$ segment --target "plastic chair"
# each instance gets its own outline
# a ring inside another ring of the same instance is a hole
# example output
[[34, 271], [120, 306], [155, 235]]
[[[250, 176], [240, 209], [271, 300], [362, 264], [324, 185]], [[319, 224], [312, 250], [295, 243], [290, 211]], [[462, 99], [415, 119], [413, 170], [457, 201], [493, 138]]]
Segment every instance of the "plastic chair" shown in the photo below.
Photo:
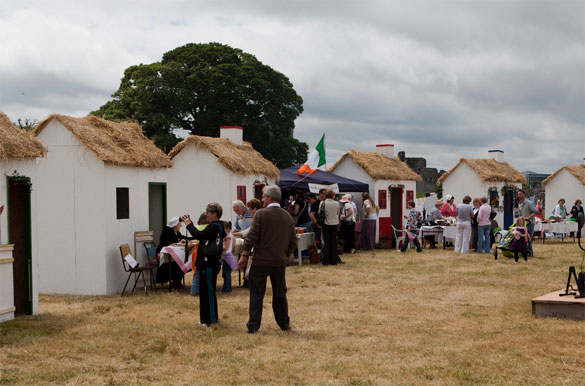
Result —
[[[396, 241], [396, 250], [399, 251], [400, 249], [400, 242], [404, 243], [407, 238], [407, 231], [403, 229], [404, 230], [397, 229], [392, 225], [391, 224], [392, 228], [393, 234]], [[410, 240], [406, 241], [410, 243]]]
[[121, 294], [122, 297], [133, 273], [135, 277], [135, 281], [134, 285], [132, 289], [132, 294], [135, 289], [140, 276], [142, 276], [144, 287], [145, 294], [147, 295], [147, 288], [144, 275], [144, 271], [152, 271], [152, 267], [141, 267], [139, 263], [134, 267], [130, 266], [130, 265], [125, 259], [126, 255], [131, 255], [131, 250], [128, 244], [123, 244], [118, 248], [120, 248], [121, 258], [124, 270], [126, 272], [129, 274], [123, 290]]

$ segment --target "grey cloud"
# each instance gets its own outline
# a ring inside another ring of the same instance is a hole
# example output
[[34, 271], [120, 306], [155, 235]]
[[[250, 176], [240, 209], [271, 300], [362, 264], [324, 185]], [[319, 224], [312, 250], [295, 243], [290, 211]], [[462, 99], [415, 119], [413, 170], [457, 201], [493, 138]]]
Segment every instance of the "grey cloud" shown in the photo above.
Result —
[[[408, 156], [425, 156], [430, 167], [449, 169], [462, 157], [485, 157], [489, 148], [502, 148], [507, 160], [519, 169], [551, 172], [564, 165], [581, 163], [585, 152], [585, 2], [581, 1], [332, 1], [173, 1], [159, 2], [137, 1], [95, 1], [76, 7], [67, 2], [51, 3], [24, 0], [10, 3], [0, 11], [0, 18], [8, 22], [14, 10], [25, 8], [39, 20], [50, 16], [52, 25], [80, 26], [75, 32], [89, 28], [87, 45], [81, 37], [69, 54], [82, 56], [80, 75], [57, 71], [63, 61], [52, 62], [53, 76], [30, 64], [30, 56], [16, 77], [0, 74], [0, 110], [9, 110], [11, 118], [43, 118], [47, 111], [83, 115], [107, 101], [128, 65], [159, 60], [162, 53], [188, 42], [217, 41], [243, 49], [289, 77], [304, 100], [304, 112], [296, 123], [295, 136], [313, 147], [325, 131], [328, 164], [350, 149], [373, 151], [377, 143], [396, 143], [396, 151], [405, 150]], [[35, 37], [22, 34], [19, 44], [35, 51]], [[37, 113], [41, 117], [17, 115]], [[45, 54], [44, 60], [51, 62], [50, 55]], [[95, 74], [100, 80], [89, 81]]]

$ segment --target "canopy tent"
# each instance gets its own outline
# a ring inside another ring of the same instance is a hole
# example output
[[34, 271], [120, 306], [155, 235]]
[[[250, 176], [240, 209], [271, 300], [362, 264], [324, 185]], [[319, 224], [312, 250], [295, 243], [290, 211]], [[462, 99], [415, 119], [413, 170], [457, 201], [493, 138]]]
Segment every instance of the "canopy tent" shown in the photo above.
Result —
[[297, 174], [300, 165], [296, 165], [282, 170], [280, 170], [280, 178], [278, 184], [281, 189], [295, 189], [305, 191], [310, 191], [309, 184], [322, 185], [337, 185], [340, 192], [369, 192], [369, 185], [365, 183], [357, 181], [320, 170], [311, 175], [306, 174], [302, 175]]

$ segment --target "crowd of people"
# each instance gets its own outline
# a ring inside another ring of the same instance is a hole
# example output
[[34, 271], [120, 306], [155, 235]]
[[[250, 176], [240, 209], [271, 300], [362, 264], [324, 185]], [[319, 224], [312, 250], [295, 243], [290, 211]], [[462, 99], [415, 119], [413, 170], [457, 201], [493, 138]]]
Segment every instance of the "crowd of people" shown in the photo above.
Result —
[[[367, 193], [362, 193], [362, 208], [363, 218], [360, 219], [359, 211], [351, 194], [337, 195], [332, 190], [320, 189], [318, 196], [311, 194], [305, 197], [302, 191], [293, 192], [283, 206], [293, 217], [296, 227], [315, 233], [315, 238], [322, 251], [322, 265], [335, 265], [342, 262], [337, 251], [338, 246], [343, 249], [344, 253], [354, 253], [358, 250], [373, 250], [375, 246], [376, 222], [379, 212], [379, 208]], [[357, 222], [361, 222], [361, 229], [357, 238], [356, 234], [356, 226]], [[322, 225], [319, 222], [319, 216], [321, 212], [323, 219]]]
[[[286, 291], [285, 270], [289, 257], [297, 246], [295, 224], [292, 216], [280, 207], [281, 193], [279, 186], [268, 186], [263, 189], [262, 201], [255, 199], [248, 201], [247, 205], [240, 201], [235, 201], [231, 207], [237, 216], [232, 230], [232, 223], [228, 221], [220, 221], [224, 210], [218, 202], [210, 202], [195, 225], [187, 214], [170, 219], [162, 233], [157, 250], [157, 254], [165, 247], [183, 240], [193, 243], [193, 267], [194, 273], [190, 294], [199, 296], [200, 316], [200, 325], [209, 326], [218, 322], [219, 318], [216, 290], [218, 273], [222, 270], [223, 282], [222, 292], [227, 293], [232, 291], [231, 276], [232, 270], [239, 268], [245, 271], [245, 281], [250, 293], [248, 332], [254, 333], [260, 328], [262, 313], [262, 305], [266, 287], [267, 278], [270, 277], [273, 295], [273, 308], [276, 321], [280, 328], [286, 331], [290, 329]], [[162, 266], [157, 270], [157, 282], [169, 282], [170, 288], [182, 288], [183, 273], [177, 265], [169, 262], [164, 264], [171, 264], [171, 277], [168, 276], [169, 269]], [[180, 230], [183, 223], [189, 235], [181, 235]], [[235, 250], [240, 243], [241, 253]]]
[[[321, 264], [326, 265], [342, 264], [337, 247], [343, 245], [343, 251], [350, 254], [360, 250], [371, 250], [375, 248], [375, 233], [379, 209], [368, 193], [363, 193], [360, 213], [351, 194], [337, 195], [332, 190], [320, 189], [318, 196], [297, 191], [284, 200], [280, 188], [268, 185], [263, 191], [262, 200], [252, 199], [245, 203], [239, 200], [233, 202], [232, 209], [236, 217], [235, 222], [221, 221], [223, 209], [217, 202], [209, 203], [195, 225], [189, 215], [171, 218], [161, 234], [157, 255], [163, 247], [182, 241], [193, 244], [193, 280], [191, 286], [191, 295], [200, 297], [200, 324], [207, 326], [218, 322], [216, 288], [217, 278], [221, 270], [223, 278], [222, 293], [232, 292], [231, 273], [239, 267], [244, 273], [244, 286], [250, 290], [248, 332], [254, 333], [260, 328], [267, 277], [270, 277], [273, 290], [273, 309], [277, 325], [284, 330], [290, 329], [286, 291], [285, 268], [297, 245], [296, 233], [299, 229], [314, 232], [317, 244], [321, 249]], [[423, 220], [413, 200], [406, 203], [410, 211], [406, 217], [405, 231], [408, 236], [400, 250], [405, 253], [409, 242], [413, 242], [418, 252], [423, 252], [416, 233], [422, 224], [439, 224], [446, 218], [456, 218], [455, 253], [468, 253], [471, 249], [478, 253], [489, 253], [494, 240], [493, 232], [495, 212], [490, 206], [486, 197], [474, 198], [466, 195], [457, 206], [453, 195], [445, 195], [445, 201], [437, 200], [434, 207]], [[526, 262], [528, 255], [534, 255], [531, 241], [534, 231], [535, 219], [542, 216], [542, 206], [539, 200], [536, 206], [526, 197], [524, 190], [518, 190], [518, 217], [513, 231], [514, 239], [510, 245], [517, 262], [520, 254]], [[184, 273], [175, 263], [170, 268], [161, 266], [157, 272], [156, 282], [168, 282], [172, 289], [183, 287]], [[573, 219], [583, 212], [582, 202], [578, 199], [570, 212], [566, 210], [565, 200], [561, 199], [553, 211], [553, 218], [562, 219], [571, 215]], [[430, 248], [437, 248], [433, 235], [421, 241], [429, 243]], [[361, 221], [361, 230], [357, 238], [355, 227]], [[183, 223], [186, 227], [187, 235], [179, 233]]]

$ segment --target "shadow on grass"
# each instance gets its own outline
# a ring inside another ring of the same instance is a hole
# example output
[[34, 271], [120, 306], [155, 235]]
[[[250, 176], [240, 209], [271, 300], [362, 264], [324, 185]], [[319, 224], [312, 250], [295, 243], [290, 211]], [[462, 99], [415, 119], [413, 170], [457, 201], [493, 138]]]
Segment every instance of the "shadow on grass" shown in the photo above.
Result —
[[24, 345], [29, 345], [35, 340], [44, 337], [48, 337], [64, 333], [68, 330], [75, 327], [85, 319], [83, 315], [77, 315], [67, 316], [50, 313], [45, 313], [34, 316], [20, 316], [13, 320], [0, 324], [0, 348], [5, 347]]

